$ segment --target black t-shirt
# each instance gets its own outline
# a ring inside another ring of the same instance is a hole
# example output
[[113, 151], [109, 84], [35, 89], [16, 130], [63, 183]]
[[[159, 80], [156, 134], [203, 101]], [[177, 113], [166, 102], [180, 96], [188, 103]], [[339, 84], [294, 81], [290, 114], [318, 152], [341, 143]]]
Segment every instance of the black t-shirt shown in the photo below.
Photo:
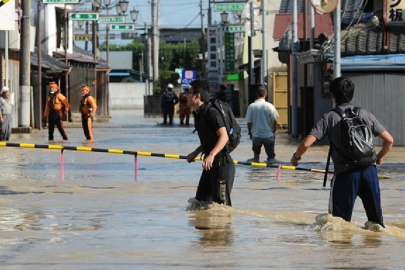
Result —
[[204, 153], [209, 154], [216, 144], [219, 138], [216, 132], [222, 127], [226, 127], [223, 118], [218, 110], [206, 104], [204, 104], [198, 108], [195, 114], [196, 119], [195, 124], [200, 140], [200, 142], [204, 150]]

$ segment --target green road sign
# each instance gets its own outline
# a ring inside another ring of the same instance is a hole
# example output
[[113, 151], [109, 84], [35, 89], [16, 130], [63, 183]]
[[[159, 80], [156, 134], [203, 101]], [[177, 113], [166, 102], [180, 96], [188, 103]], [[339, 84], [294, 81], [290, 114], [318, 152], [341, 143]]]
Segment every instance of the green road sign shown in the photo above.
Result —
[[223, 31], [225, 32], [234, 33], [241, 32], [245, 32], [245, 27], [242, 25], [238, 25], [234, 26], [227, 26], [223, 27]]
[[225, 42], [225, 72], [230, 73], [234, 72], [235, 70], [235, 50], [234, 33], [225, 33], [224, 44]]
[[48, 4], [78, 4], [79, 2], [79, 0], [43, 0], [43, 3]]
[[245, 3], [216, 3], [214, 7], [216, 9], [214, 10], [220, 12], [223, 11], [243, 11], [245, 7]]
[[110, 24], [110, 30], [134, 30], [134, 25], [132, 24]]
[[73, 20], [98, 20], [99, 18], [99, 14], [97, 13], [71, 13], [70, 15], [70, 19]]
[[100, 16], [98, 22], [100, 24], [117, 23], [125, 23], [125, 17], [123, 16]]

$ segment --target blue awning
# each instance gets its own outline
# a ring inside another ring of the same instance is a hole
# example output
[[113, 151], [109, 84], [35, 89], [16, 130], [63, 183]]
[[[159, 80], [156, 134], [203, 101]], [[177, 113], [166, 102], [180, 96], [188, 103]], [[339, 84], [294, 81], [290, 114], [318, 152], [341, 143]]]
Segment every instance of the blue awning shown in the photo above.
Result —
[[[385, 70], [405, 70], [405, 54], [389, 54], [385, 55], [364, 55], [346, 56], [341, 58], [341, 71], [355, 71], [357, 70], [362, 71], [370, 70], [368, 71]], [[330, 68], [333, 69], [334, 65]], [[333, 58], [330, 59], [333, 61]]]
[[126, 72], [111, 72], [110, 71], [109, 76], [130, 76], [130, 73]]

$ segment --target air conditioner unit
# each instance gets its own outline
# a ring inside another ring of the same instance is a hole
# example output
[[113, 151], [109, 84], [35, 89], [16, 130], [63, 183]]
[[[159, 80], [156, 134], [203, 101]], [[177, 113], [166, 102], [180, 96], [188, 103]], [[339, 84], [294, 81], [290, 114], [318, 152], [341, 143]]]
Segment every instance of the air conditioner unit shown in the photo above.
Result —
[[[18, 51], [20, 50], [20, 35], [17, 30], [15, 31], [9, 31], [9, 50], [13, 50]], [[34, 53], [35, 45], [36, 27], [31, 26], [30, 33], [30, 51]], [[5, 49], [5, 31], [0, 31], [0, 48]]]

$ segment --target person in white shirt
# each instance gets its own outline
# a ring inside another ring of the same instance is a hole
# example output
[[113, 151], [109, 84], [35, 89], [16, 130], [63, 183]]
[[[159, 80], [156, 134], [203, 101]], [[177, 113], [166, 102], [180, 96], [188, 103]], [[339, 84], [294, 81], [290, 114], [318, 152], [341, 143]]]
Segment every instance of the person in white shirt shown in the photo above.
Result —
[[275, 162], [275, 152], [274, 148], [275, 142], [275, 134], [277, 126], [277, 119], [279, 115], [274, 105], [266, 101], [267, 95], [267, 88], [264, 86], [256, 86], [255, 90], [257, 98], [254, 103], [250, 104], [247, 109], [246, 120], [248, 124], [248, 132], [249, 136], [252, 141], [252, 148], [254, 155], [253, 159], [249, 159], [248, 162], [260, 162], [259, 160], [262, 146], [264, 146], [267, 157], [267, 163]]
[[0, 141], [9, 141], [9, 139], [11, 134], [12, 126], [11, 128], [12, 118], [12, 106], [10, 100], [10, 94], [11, 94], [10, 90], [7, 86], [3, 86], [1, 90], [0, 95], [0, 105], [1, 111], [0, 124], [0, 128], [1, 132]]

